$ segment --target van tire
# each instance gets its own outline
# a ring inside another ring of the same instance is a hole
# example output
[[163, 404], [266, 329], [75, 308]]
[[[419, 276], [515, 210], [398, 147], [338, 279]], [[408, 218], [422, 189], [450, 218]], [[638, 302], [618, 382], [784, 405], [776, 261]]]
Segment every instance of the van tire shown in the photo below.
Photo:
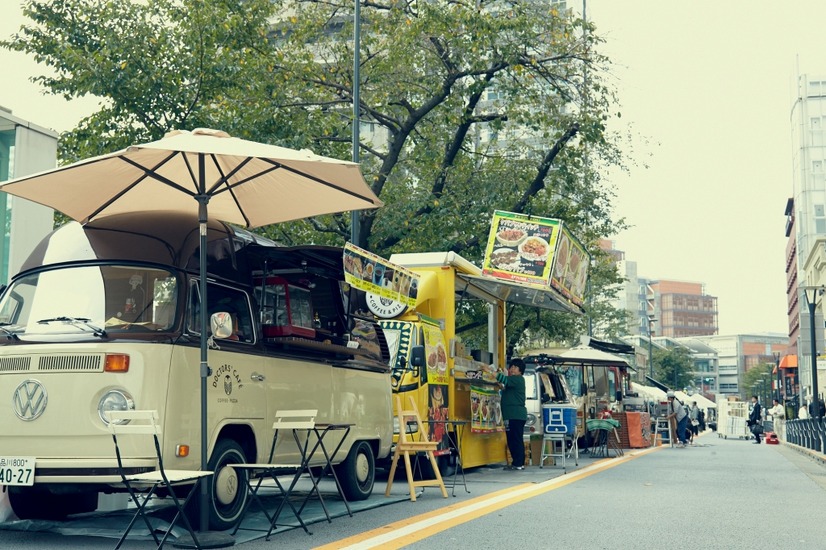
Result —
[[347, 501], [357, 501], [366, 500], [371, 494], [374, 486], [376, 465], [375, 464], [375, 457], [372, 446], [367, 441], [358, 441], [351, 448], [345, 460], [335, 467], [337, 477]]
[[[240, 444], [234, 439], [225, 438], [218, 441], [213, 451], [207, 468], [215, 473], [210, 478], [209, 524], [211, 529], [223, 531], [232, 528], [237, 522], [246, 504], [248, 494], [246, 477], [248, 472], [244, 469], [235, 469], [225, 466], [229, 464], [238, 464], [247, 462], [246, 456]], [[193, 500], [199, 499], [199, 495], [194, 495]]]

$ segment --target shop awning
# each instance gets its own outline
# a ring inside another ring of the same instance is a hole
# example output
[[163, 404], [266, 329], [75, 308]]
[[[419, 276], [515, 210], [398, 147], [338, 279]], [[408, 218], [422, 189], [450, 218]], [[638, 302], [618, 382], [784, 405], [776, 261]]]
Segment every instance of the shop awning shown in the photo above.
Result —
[[781, 360], [779, 366], [782, 369], [792, 369], [798, 367], [798, 360], [797, 355], [785, 355]]

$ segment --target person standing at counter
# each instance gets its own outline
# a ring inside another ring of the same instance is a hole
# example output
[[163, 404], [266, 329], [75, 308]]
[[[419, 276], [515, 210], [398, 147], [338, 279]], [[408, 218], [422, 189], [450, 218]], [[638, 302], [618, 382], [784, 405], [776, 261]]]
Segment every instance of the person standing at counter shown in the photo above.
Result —
[[527, 419], [526, 396], [526, 387], [523, 375], [525, 368], [524, 360], [517, 358], [512, 358], [507, 369], [507, 375], [501, 372], [497, 374], [497, 379], [502, 385], [501, 407], [503, 419], [507, 421], [507, 443], [512, 459], [512, 464], [503, 468], [507, 470], [524, 470], [525, 455], [523, 437], [524, 426]]

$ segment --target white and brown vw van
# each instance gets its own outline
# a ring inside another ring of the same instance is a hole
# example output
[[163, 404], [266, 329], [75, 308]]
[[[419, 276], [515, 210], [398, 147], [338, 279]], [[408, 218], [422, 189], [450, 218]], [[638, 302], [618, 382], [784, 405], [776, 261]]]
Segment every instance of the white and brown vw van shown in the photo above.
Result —
[[[97, 508], [98, 494], [119, 491], [114, 446], [107, 427], [107, 410], [157, 409], [163, 426], [162, 446], [165, 468], [199, 469], [201, 456], [199, 246], [197, 219], [161, 212], [111, 216], [83, 225], [72, 222], [56, 230], [41, 243], [0, 296], [0, 461], [9, 467], [0, 467], [14, 511], [21, 518], [60, 517]], [[208, 312], [230, 314], [234, 324], [231, 336], [210, 338], [207, 392], [207, 432], [209, 468], [217, 472], [211, 483], [210, 527], [225, 530], [236, 521], [247, 497], [241, 473], [226, 465], [268, 459], [274, 413], [284, 409], [318, 409], [317, 422], [355, 424], [334, 461], [348, 499], [366, 499], [372, 491], [376, 459], [389, 455], [393, 432], [388, 345], [378, 324], [347, 311], [354, 291], [343, 282], [342, 249], [331, 247], [285, 247], [213, 220], [208, 225]], [[154, 467], [148, 460], [129, 464], [132, 473]]]

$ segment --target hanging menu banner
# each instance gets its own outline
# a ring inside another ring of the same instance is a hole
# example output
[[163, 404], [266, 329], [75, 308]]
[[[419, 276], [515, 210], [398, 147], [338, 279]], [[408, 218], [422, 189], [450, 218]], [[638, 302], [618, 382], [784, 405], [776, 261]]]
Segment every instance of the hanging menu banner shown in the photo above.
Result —
[[563, 226], [558, 240], [551, 279], [551, 287], [557, 290], [573, 303], [580, 306], [583, 304], [586, 287], [590, 257], [582, 244]]
[[415, 305], [415, 290], [418, 285], [419, 276], [406, 268], [393, 264], [387, 260], [354, 245], [346, 242], [343, 257], [344, 277], [346, 282], [355, 288], [368, 292], [385, 299], [411, 307]]
[[584, 247], [564, 225], [561, 220], [496, 210], [494, 214], [483, 264], [483, 273], [500, 279], [527, 284], [541, 288], [554, 288], [574, 304], [582, 306], [587, 280], [590, 257]]
[[496, 210], [494, 215], [483, 264], [483, 273], [503, 279], [547, 287], [550, 276], [554, 250], [560, 230], [561, 223], [558, 219], [544, 218]]

